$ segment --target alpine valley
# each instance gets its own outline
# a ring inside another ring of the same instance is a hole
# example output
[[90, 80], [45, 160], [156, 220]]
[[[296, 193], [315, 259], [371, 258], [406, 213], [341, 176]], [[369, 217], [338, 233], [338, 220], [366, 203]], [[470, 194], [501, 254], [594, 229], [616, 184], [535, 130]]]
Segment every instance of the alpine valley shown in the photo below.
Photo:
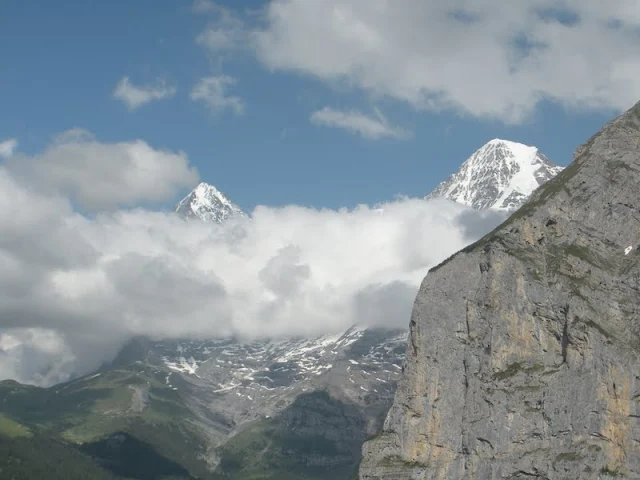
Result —
[[[364, 442], [383, 433], [387, 439], [395, 431], [392, 444], [367, 443], [364, 478], [460, 478], [422, 475], [429, 469], [400, 468], [387, 475], [386, 462], [432, 461], [426, 455], [402, 450], [399, 435], [406, 431], [412, 442], [422, 434], [395, 424], [402, 424], [406, 409], [413, 408], [412, 397], [403, 404], [406, 395], [421, 395], [431, 387], [414, 384], [423, 351], [415, 347], [417, 331], [414, 318], [409, 348], [410, 376], [404, 376], [407, 330], [353, 327], [348, 330], [315, 338], [261, 339], [246, 343], [237, 339], [165, 340], [138, 338], [128, 344], [111, 363], [86, 376], [47, 388], [22, 385], [12, 381], [0, 382], [0, 477], [8, 478], [84, 479], [88, 478], [191, 479], [351, 480], [357, 476]], [[460, 169], [425, 198], [445, 197], [478, 209], [517, 210], [536, 189], [562, 171], [534, 148], [503, 140], [492, 140], [472, 155]], [[212, 228], [228, 219], [247, 215], [215, 187], [202, 182], [174, 208], [187, 221], [208, 221]], [[419, 337], [428, 345], [431, 334], [426, 326]], [[385, 420], [394, 400], [397, 382], [403, 380], [390, 416]], [[460, 336], [452, 331], [450, 341]], [[537, 194], [535, 202], [545, 201]], [[62, 466], [77, 465], [77, 470]], [[505, 353], [504, 364], [511, 358]]]

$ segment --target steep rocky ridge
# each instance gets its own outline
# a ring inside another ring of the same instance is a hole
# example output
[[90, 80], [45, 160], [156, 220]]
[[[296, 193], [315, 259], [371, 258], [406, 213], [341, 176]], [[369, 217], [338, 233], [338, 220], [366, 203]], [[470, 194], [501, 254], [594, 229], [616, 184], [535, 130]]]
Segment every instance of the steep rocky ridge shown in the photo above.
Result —
[[536, 191], [528, 202], [492, 233], [431, 270], [423, 282], [413, 307], [404, 371], [382, 433], [364, 445], [360, 474], [361, 480], [388, 479], [549, 479], [640, 478], [640, 189], [640, 103], [602, 129], [576, 152], [574, 162], [554, 179]]

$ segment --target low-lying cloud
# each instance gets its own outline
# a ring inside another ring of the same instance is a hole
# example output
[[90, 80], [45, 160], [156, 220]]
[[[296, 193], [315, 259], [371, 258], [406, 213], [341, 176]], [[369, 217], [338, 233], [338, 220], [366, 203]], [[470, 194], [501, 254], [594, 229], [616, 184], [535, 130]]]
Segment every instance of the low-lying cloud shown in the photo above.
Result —
[[0, 282], [0, 377], [44, 385], [56, 383], [91, 371], [114, 357], [127, 340], [140, 335], [158, 338], [188, 338], [309, 336], [344, 330], [353, 324], [399, 327], [407, 326], [415, 292], [428, 269], [495, 226], [503, 217], [475, 211], [445, 200], [401, 199], [374, 207], [362, 206], [349, 210], [315, 210], [292, 205], [283, 208], [257, 207], [251, 217], [216, 225], [184, 220], [173, 214], [139, 209], [99, 213], [90, 218], [75, 211], [70, 200], [59, 193], [45, 193], [13, 175], [8, 166], [0, 166]]

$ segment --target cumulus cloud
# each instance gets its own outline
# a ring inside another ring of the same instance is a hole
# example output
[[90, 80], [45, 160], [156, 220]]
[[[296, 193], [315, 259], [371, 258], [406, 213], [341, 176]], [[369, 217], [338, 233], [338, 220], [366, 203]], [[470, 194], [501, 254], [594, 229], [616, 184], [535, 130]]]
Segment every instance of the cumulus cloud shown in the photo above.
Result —
[[0, 142], [0, 157], [6, 158], [11, 157], [14, 153], [18, 145], [17, 139], [8, 139]]
[[311, 123], [316, 125], [343, 129], [353, 134], [357, 134], [369, 139], [380, 139], [386, 137], [398, 139], [407, 139], [411, 137], [411, 133], [407, 130], [390, 125], [388, 121], [379, 109], [375, 109], [375, 116], [368, 116], [356, 110], [337, 110], [330, 107], [325, 107], [311, 114], [310, 119]]
[[202, 102], [212, 111], [219, 113], [229, 110], [236, 115], [242, 115], [245, 110], [245, 101], [238, 96], [228, 95], [228, 89], [237, 83], [234, 78], [227, 75], [219, 75], [202, 78], [193, 88], [190, 94], [191, 101]]
[[521, 122], [530, 115], [540, 101], [546, 99], [577, 109], [626, 109], [640, 98], [640, 65], [637, 61], [637, 32], [640, 27], [640, 14], [635, 0], [604, 2], [596, 0], [526, 0], [515, 2], [496, 0], [469, 1], [405, 0], [400, 8], [395, 2], [352, 0], [272, 0], [265, 8], [262, 26], [252, 32], [251, 37], [258, 58], [269, 68], [311, 75], [328, 82], [340, 81], [364, 91], [405, 102], [419, 109], [448, 109], [475, 116], [500, 119], [506, 122]]
[[0, 168], [0, 271], [0, 377], [47, 385], [89, 372], [113, 357], [128, 339], [141, 335], [160, 338], [276, 337], [319, 334], [344, 330], [352, 324], [406, 327], [413, 298], [426, 270], [481, 235], [480, 224], [488, 230], [498, 219], [445, 200], [430, 201], [402, 199], [372, 208], [364, 205], [350, 210], [316, 210], [295, 206], [279, 208], [257, 207], [250, 218], [240, 218], [219, 226], [184, 220], [172, 214], [139, 209], [85, 216], [74, 210], [71, 202], [62, 196], [53, 196], [14, 178], [4, 166]]
[[113, 97], [123, 102], [129, 110], [133, 111], [144, 105], [154, 101], [171, 98], [176, 94], [176, 87], [168, 85], [163, 81], [160, 80], [153, 84], [135, 86], [126, 75], [118, 83], [113, 92]]
[[133, 205], [140, 203], [153, 203], [173, 199], [180, 189], [191, 187], [198, 182], [198, 173], [189, 163], [186, 153], [154, 149], [142, 140], [109, 144], [99, 142], [91, 133], [81, 129], [73, 129], [62, 134], [43, 153], [33, 156], [15, 155], [6, 163], [14, 176], [46, 192], [56, 192], [67, 195], [82, 207], [93, 211]]

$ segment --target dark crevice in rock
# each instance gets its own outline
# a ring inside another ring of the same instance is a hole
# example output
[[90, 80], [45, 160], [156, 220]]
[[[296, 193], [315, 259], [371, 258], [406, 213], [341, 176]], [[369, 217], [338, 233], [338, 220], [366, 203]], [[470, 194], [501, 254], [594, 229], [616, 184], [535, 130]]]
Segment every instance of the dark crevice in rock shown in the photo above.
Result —
[[568, 329], [568, 319], [566, 316], [563, 327], [562, 344], [562, 346], [561, 344], [562, 350], [563, 364], [566, 364], [567, 360], [567, 351], [569, 343], [570, 343]]
[[493, 443], [488, 440], [484, 438], [480, 437], [477, 438], [477, 439], [479, 442], [487, 444], [493, 451], [494, 449]]

